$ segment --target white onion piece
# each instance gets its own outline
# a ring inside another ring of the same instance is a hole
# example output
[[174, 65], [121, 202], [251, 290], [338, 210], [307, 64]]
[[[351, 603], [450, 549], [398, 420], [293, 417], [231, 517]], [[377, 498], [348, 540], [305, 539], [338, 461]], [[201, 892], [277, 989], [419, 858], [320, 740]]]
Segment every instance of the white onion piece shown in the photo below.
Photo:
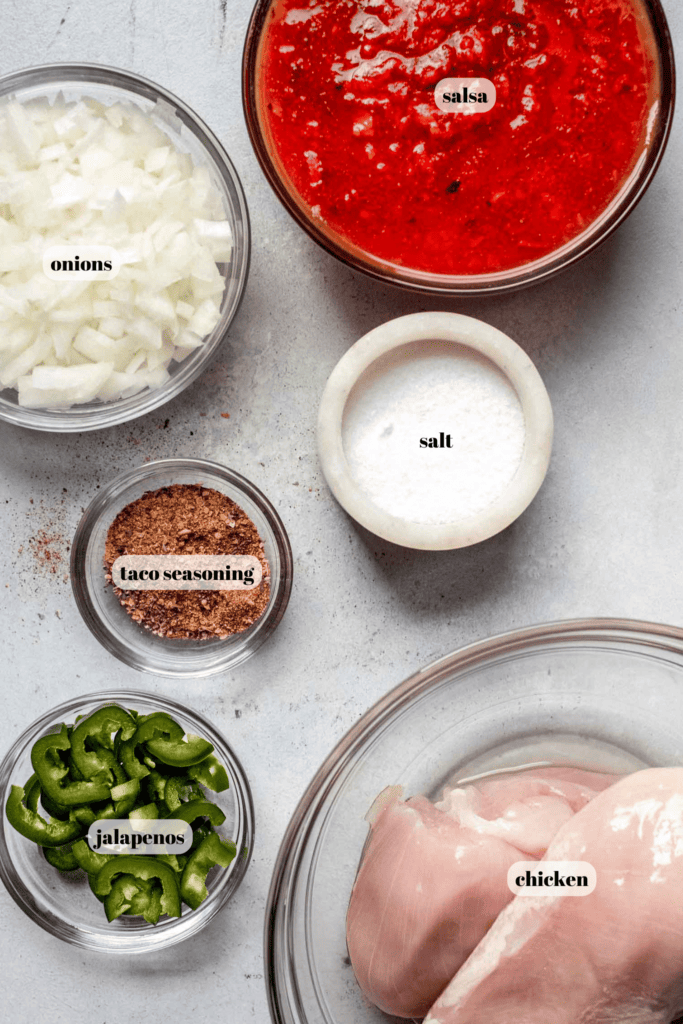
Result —
[[67, 407], [73, 404], [89, 402], [96, 398], [112, 374], [113, 368], [112, 363], [87, 363], [73, 366], [57, 366], [41, 365], [35, 366], [32, 374], [19, 378], [18, 385], [20, 404], [34, 408], [45, 407], [46, 403], [51, 407]]
[[[0, 385], [17, 389], [19, 404], [30, 408], [62, 408], [95, 400], [110, 402], [165, 383], [170, 377], [168, 367], [201, 346], [218, 323], [225, 282], [216, 264], [230, 262], [233, 236], [220, 195], [206, 167], [197, 166], [150, 117], [132, 104], [117, 103], [107, 107], [90, 98], [68, 103], [61, 94], [55, 100], [5, 101], [0, 108]], [[55, 245], [108, 245], [115, 248], [123, 261], [118, 275], [109, 281], [51, 281], [41, 270], [44, 250]]]

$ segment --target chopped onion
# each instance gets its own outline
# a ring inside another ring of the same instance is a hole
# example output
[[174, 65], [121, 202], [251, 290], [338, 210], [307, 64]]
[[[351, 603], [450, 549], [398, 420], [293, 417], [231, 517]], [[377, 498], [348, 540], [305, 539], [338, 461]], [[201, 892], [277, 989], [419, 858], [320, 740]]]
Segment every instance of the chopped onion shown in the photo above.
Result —
[[[220, 194], [206, 167], [197, 166], [148, 115], [132, 104], [117, 103], [107, 107], [88, 97], [68, 104], [61, 94], [55, 100], [7, 101], [0, 105], [0, 385], [17, 389], [19, 404], [33, 408], [62, 408], [95, 400], [111, 402], [163, 384], [170, 378], [168, 367], [201, 346], [220, 320], [220, 305], [225, 283], [217, 264], [230, 262], [233, 237]], [[46, 249], [57, 245], [114, 247], [122, 259], [120, 272], [110, 280], [51, 280], [43, 273], [42, 260]]]

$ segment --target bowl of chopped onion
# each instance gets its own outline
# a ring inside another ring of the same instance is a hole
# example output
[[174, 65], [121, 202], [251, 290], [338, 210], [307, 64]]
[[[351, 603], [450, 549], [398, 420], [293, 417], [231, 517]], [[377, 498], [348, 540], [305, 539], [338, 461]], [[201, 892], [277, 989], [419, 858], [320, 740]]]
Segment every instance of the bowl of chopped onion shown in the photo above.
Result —
[[176, 396], [202, 373], [225, 337], [244, 293], [249, 267], [250, 235], [247, 205], [237, 173], [218, 139], [187, 105], [160, 86], [130, 72], [92, 64], [55, 64], [27, 69], [0, 77], [0, 418], [30, 428], [62, 432], [91, 430], [113, 425], [144, 415]]

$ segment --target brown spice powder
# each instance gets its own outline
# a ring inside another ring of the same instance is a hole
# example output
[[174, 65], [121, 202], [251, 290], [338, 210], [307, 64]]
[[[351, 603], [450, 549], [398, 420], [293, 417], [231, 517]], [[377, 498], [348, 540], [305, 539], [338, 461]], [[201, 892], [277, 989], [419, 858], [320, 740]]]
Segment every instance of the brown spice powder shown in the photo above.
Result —
[[47, 571], [51, 574], [57, 574], [62, 562], [62, 554], [59, 548], [64, 545], [64, 540], [60, 533], [50, 533], [44, 529], [40, 529], [28, 542], [37, 567]]
[[107, 581], [111, 583], [111, 569], [115, 560], [121, 555], [252, 555], [260, 561], [263, 573], [261, 584], [253, 590], [196, 590], [190, 591], [113, 589], [119, 600], [132, 619], [159, 636], [175, 639], [208, 639], [228, 636], [245, 631], [260, 618], [268, 604], [270, 593], [270, 573], [262, 541], [253, 522], [239, 506], [221, 492], [198, 485], [175, 484], [146, 494], [125, 507], [117, 516], [108, 531], [104, 558]]

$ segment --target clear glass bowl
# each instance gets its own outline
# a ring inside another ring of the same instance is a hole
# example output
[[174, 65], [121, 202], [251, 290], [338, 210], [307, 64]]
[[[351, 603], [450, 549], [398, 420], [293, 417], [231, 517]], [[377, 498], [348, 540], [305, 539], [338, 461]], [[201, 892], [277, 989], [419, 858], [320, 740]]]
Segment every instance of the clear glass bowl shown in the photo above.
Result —
[[[82, 948], [110, 953], [137, 953], [162, 949], [195, 935], [217, 914], [236, 890], [245, 875], [253, 849], [254, 817], [250, 787], [240, 763], [222, 735], [203, 717], [171, 699], [139, 691], [113, 690], [81, 696], [62, 704], [43, 715], [23, 732], [5, 756], [0, 766], [0, 877], [14, 901], [34, 921], [51, 934]], [[56, 731], [61, 722], [72, 723], [77, 715], [88, 715], [107, 703], [116, 703], [146, 714], [161, 710], [171, 714], [186, 731], [205, 737], [214, 745], [216, 756], [226, 768], [230, 782], [229, 788], [220, 794], [207, 791], [207, 798], [220, 806], [226, 816], [224, 824], [216, 829], [223, 838], [232, 840], [237, 846], [237, 855], [227, 869], [213, 868], [207, 879], [208, 897], [196, 911], [184, 906], [181, 918], [164, 918], [154, 927], [139, 917], [121, 917], [107, 924], [102, 905], [91, 891], [85, 871], [59, 872], [46, 861], [39, 847], [16, 831], [6, 819], [4, 811], [12, 784], [23, 786], [33, 772], [30, 756], [33, 745], [42, 736]]]
[[[95, 636], [109, 652], [133, 668], [167, 676], [184, 677], [206, 676], [233, 668], [247, 659], [268, 639], [284, 615], [291, 591], [293, 563], [289, 539], [277, 512], [260, 490], [236, 472], [213, 462], [191, 459], [164, 459], [127, 471], [100, 490], [85, 512], [74, 537], [71, 558], [71, 579], [74, 597], [85, 622]], [[175, 484], [198, 484], [223, 492], [252, 519], [262, 539], [271, 574], [269, 603], [260, 618], [245, 631], [228, 637], [205, 640], [168, 639], [156, 635], [142, 627], [127, 614], [105, 578], [104, 555], [107, 532], [118, 513], [127, 505], [147, 492]]]
[[190, 154], [195, 165], [208, 168], [212, 182], [221, 194], [226, 218], [230, 221], [233, 233], [233, 249], [230, 264], [218, 264], [225, 281], [219, 322], [201, 346], [193, 351], [181, 362], [170, 362], [170, 380], [158, 388], [145, 390], [131, 397], [110, 402], [91, 402], [58, 410], [21, 408], [18, 404], [16, 389], [0, 390], [0, 418], [25, 427], [58, 432], [78, 432], [111, 426], [134, 419], [158, 408], [181, 392], [204, 371], [225, 338], [239, 306], [247, 281], [250, 253], [250, 231], [247, 204], [239, 178], [224, 148], [204, 122], [182, 101], [160, 86], [131, 72], [94, 64], [51, 64], [26, 69], [0, 77], [0, 99], [11, 95], [22, 101], [45, 97], [51, 100], [61, 91], [68, 102], [83, 97], [92, 97], [107, 106], [119, 101], [136, 104], [171, 139], [178, 150]]
[[496, 767], [534, 761], [541, 741], [556, 749], [561, 761], [630, 772], [642, 766], [683, 765], [683, 630], [649, 623], [621, 620], [589, 619], [537, 626], [505, 634], [467, 646], [414, 674], [370, 709], [333, 750], [308, 787], [288, 827], [276, 863], [267, 904], [265, 946], [271, 1015], [277, 1024], [385, 1024], [390, 1018], [367, 1002], [356, 983], [346, 950], [344, 917], [368, 830], [364, 817], [378, 793], [389, 784], [402, 784], [406, 796], [424, 794], [434, 797], [447, 781]]
[[348, 266], [377, 279], [424, 293], [455, 295], [497, 294], [511, 291], [545, 280], [578, 261], [599, 246], [628, 216], [645, 193], [661, 161], [672, 123], [675, 97], [673, 48], [665, 15], [659, 0], [635, 0], [641, 12], [639, 19], [642, 41], [652, 72], [649, 100], [651, 120], [632, 169], [617, 195], [599, 217], [580, 234], [560, 248], [541, 258], [506, 271], [475, 275], [441, 275], [417, 270], [381, 259], [366, 251], [313, 215], [310, 207], [298, 192], [276, 150], [265, 118], [262, 113], [261, 82], [263, 71], [263, 42], [270, 15], [280, 0], [256, 0], [245, 43], [242, 74], [243, 102], [247, 126], [256, 156], [267, 179], [282, 204], [312, 239]]

